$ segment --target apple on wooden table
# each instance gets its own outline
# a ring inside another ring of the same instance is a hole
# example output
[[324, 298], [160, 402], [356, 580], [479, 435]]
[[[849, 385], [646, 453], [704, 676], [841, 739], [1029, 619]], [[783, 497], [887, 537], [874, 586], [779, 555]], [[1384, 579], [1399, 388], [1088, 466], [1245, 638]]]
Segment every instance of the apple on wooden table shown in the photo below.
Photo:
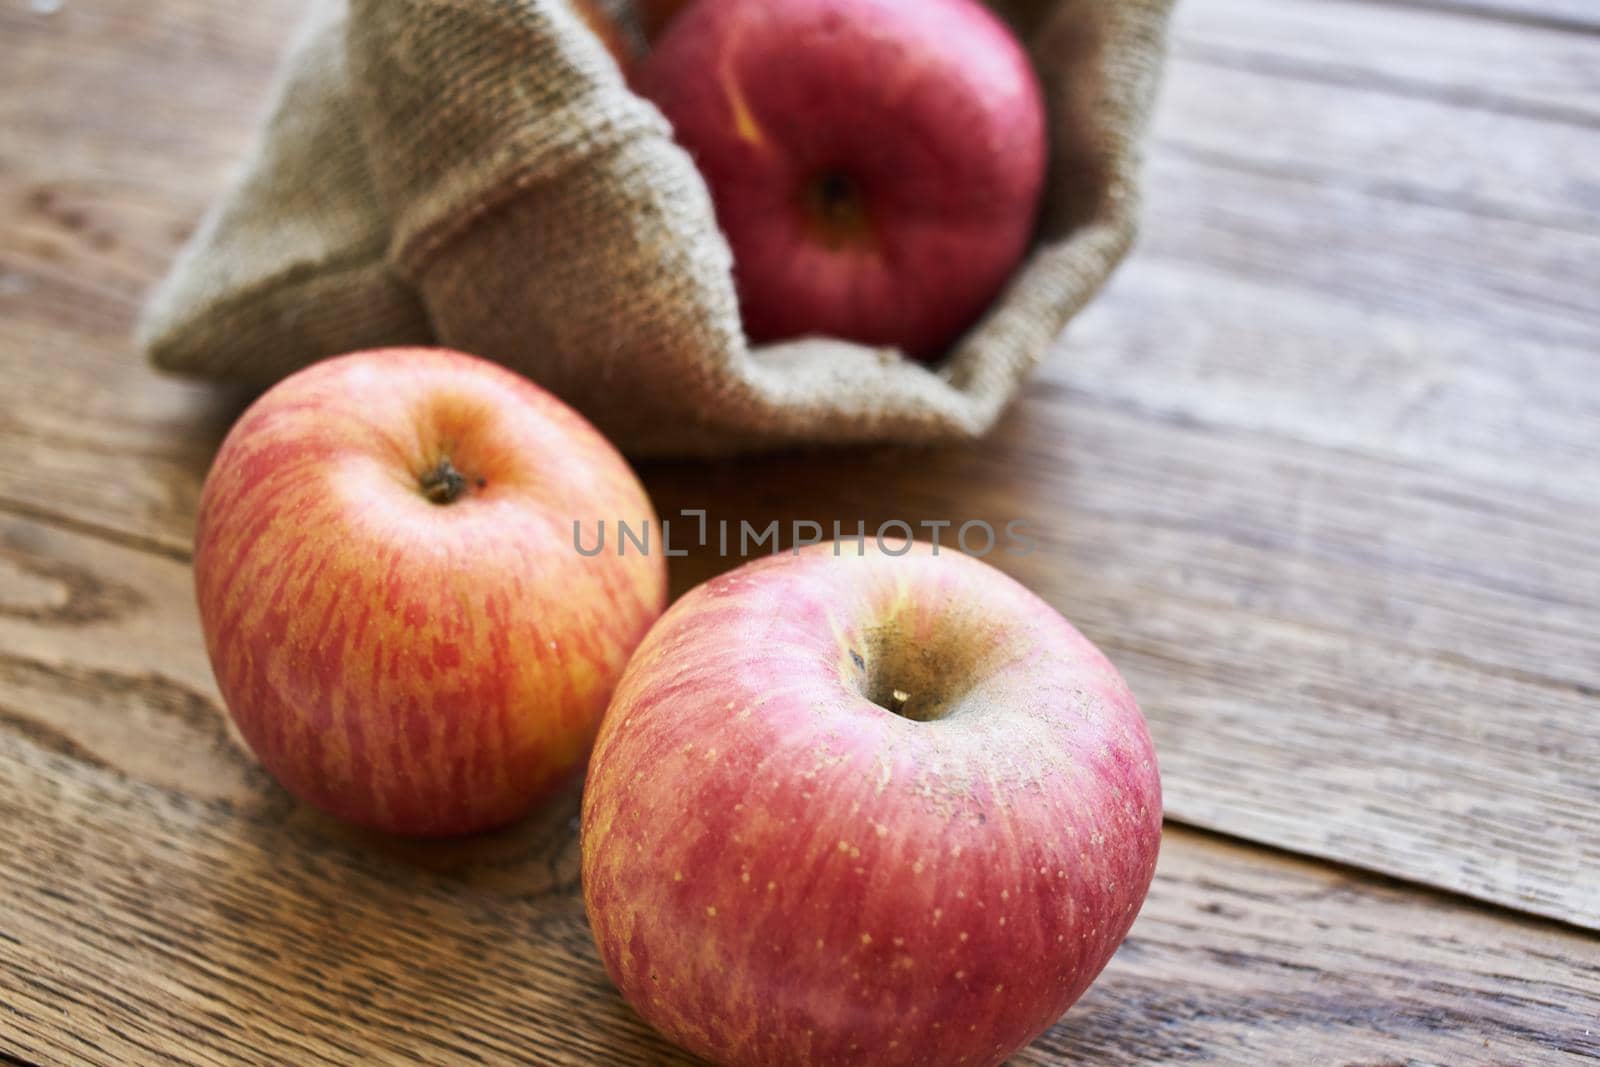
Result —
[[999, 19], [974, 0], [695, 0], [674, 16], [653, 49], [636, 67], [635, 87], [660, 108], [705, 177], [732, 254], [745, 329], [757, 343], [818, 334], [902, 350], [913, 358], [934, 359], [982, 315], [1020, 263], [1035, 229], [1047, 163], [1045, 108], [1037, 77], [1023, 48]]
[[590, 424], [539, 387], [492, 363], [444, 350], [392, 349], [330, 359], [293, 375], [263, 395], [231, 428], [205, 482], [198, 512], [194, 569], [202, 627], [220, 691], [240, 731], [267, 769], [295, 795], [344, 820], [392, 832], [433, 836], [479, 830], [512, 821], [581, 768], [621, 669], [666, 602], [665, 560], [656, 554], [582, 556], [573, 548], [573, 521], [654, 520], [649, 500], [626, 462]]
[[640, 1015], [685, 1047], [727, 1067], [996, 1065], [1045, 1029], [1080, 996], [1122, 942], [1151, 884], [1161, 830], [1161, 795], [1153, 748], [1139, 708], [1113, 665], [1048, 604], [986, 563], [919, 544], [864, 554], [840, 541], [746, 565], [695, 589], [664, 614], [632, 659], [605, 718], [586, 782], [582, 818], [582, 879], [592, 929], [609, 975]]

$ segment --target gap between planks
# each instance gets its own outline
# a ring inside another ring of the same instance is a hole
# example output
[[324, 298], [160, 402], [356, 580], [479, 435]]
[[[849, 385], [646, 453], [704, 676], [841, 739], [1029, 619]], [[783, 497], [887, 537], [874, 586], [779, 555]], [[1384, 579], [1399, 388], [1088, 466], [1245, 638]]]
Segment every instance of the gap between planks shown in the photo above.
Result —
[[1590, 0], [1348, 0], [1381, 8], [1407, 8], [1423, 12], [1477, 19], [1504, 24], [1582, 35], [1600, 35], [1600, 15]]
[[192, 562], [192, 550], [145, 535], [51, 511], [26, 502], [0, 496], [0, 513], [27, 519], [73, 533], [80, 534], [122, 547], [128, 548], [185, 564]]

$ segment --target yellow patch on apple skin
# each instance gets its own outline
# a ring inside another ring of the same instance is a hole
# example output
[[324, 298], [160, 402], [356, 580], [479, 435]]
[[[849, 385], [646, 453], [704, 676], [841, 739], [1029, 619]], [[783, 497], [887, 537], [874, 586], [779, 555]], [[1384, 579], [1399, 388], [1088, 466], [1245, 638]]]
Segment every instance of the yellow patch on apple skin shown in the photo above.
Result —
[[735, 26], [718, 68], [718, 78], [723, 88], [733, 120], [736, 134], [740, 139], [757, 148], [765, 148], [767, 143], [763, 130], [755, 118], [744, 92], [735, 64], [739, 53], [738, 40], [742, 35], [743, 23]]
[[755, 147], [764, 148], [766, 144], [764, 133], [753, 114], [736, 75], [727, 64], [724, 64], [720, 76], [734, 123], [735, 132], [739, 138]]

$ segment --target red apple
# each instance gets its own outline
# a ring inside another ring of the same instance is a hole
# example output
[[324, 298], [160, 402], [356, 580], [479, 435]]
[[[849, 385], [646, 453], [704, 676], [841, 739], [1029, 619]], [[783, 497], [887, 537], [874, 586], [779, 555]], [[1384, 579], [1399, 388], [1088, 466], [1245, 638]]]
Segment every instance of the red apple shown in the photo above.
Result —
[[580, 767], [623, 665], [665, 603], [664, 559], [635, 552], [584, 557], [574, 547], [573, 522], [653, 519], [650, 502], [626, 463], [588, 423], [545, 391], [492, 363], [443, 350], [395, 349], [334, 358], [291, 376], [262, 396], [229, 432], [205, 482], [199, 507], [194, 568], [202, 625], [219, 689], [240, 731], [267, 769], [295, 795], [344, 820], [397, 833], [436, 835], [485, 829], [516, 818]]
[[589, 771], [582, 815], [582, 878], [591, 925], [609, 976], [643, 1017], [686, 1048], [726, 1066], [997, 1064], [1049, 1026], [1098, 975], [1129, 929], [1151, 883], [1161, 828], [1160, 786], [1151, 741], [1135, 701], [1114, 667], [1051, 607], [1017, 583], [977, 560], [919, 545], [898, 559], [839, 542], [746, 565], [687, 594], [655, 626], [630, 664], [606, 715]]
[[1016, 268], [1030, 243], [1048, 159], [1041, 87], [1023, 49], [1003, 24], [975, 0], [698, 0], [679, 14], [636, 70], [636, 88], [660, 107], [703, 172], [732, 251], [744, 322], [751, 340], [763, 342], [816, 334], [899, 348], [915, 358], [934, 358], [977, 320]]

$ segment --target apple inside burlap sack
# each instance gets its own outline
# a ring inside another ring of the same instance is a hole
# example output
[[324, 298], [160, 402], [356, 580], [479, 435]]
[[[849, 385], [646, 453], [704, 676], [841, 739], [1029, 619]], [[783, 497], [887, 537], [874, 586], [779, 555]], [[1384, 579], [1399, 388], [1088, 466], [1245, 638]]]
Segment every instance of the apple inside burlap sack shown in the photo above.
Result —
[[264, 386], [317, 359], [365, 347], [435, 342], [498, 360], [561, 395], [632, 456], [730, 452], [807, 442], [934, 441], [977, 437], [986, 431], [1064, 327], [1100, 287], [1131, 244], [1136, 216], [1138, 145], [1162, 65], [1169, 0], [1017, 0], [992, 5], [1020, 32], [1039, 71], [1049, 108], [1051, 163], [1037, 243], [989, 312], [943, 359], [925, 366], [888, 351], [822, 338], [750, 347], [741, 328], [730, 255], [704, 182], [654, 107], [631, 93], [610, 54], [564, 0], [316, 0], [243, 176], [202, 225], [150, 302], [141, 335], [154, 363], [173, 372]]

